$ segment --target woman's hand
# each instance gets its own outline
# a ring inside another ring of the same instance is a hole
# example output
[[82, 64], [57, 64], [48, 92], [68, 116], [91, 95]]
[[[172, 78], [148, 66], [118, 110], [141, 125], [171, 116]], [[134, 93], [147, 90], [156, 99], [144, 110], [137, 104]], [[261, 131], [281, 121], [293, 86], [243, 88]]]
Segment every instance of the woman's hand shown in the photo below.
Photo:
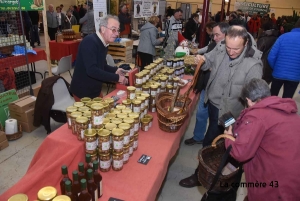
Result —
[[233, 135], [232, 128], [231, 124], [228, 128], [229, 129], [225, 129], [224, 132], [224, 133], [229, 135]]

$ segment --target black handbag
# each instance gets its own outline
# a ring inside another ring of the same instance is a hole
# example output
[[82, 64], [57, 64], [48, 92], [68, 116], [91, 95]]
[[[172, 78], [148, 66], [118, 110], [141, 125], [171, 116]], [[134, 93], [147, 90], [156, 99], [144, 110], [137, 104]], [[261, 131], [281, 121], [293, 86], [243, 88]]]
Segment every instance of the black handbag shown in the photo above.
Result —
[[[212, 191], [212, 190], [216, 184], [222, 171], [226, 164], [227, 159], [229, 156], [230, 151], [232, 147], [231, 144], [226, 150], [226, 151], [222, 157], [222, 159], [215, 176], [211, 185], [209, 189], [203, 196], [201, 199], [201, 201], [236, 201], [236, 195], [238, 188], [239, 187], [231, 188], [229, 191], [223, 192]], [[241, 165], [240, 166], [238, 172], [238, 173], [236, 176], [236, 183], [240, 183], [241, 178], [243, 171], [243, 169]]]

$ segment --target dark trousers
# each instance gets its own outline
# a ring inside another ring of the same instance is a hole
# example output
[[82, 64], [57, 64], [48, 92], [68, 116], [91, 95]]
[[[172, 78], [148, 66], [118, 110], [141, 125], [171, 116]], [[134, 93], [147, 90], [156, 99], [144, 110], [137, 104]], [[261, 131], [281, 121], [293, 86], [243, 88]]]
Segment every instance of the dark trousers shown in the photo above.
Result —
[[50, 40], [55, 40], [55, 35], [57, 32], [57, 28], [52, 28], [48, 27], [48, 34], [50, 38]]
[[31, 37], [30, 42], [31, 46], [34, 46], [34, 44], [36, 41], [39, 45], [40, 43], [40, 41], [38, 29], [38, 25], [32, 25], [30, 32], [30, 39]]
[[146, 66], [150, 64], [153, 62], [153, 55], [141, 52], [138, 52], [141, 62], [141, 69], [139, 70], [143, 70], [145, 66]]
[[219, 109], [213, 105], [209, 100], [208, 103], [208, 109], [209, 121], [209, 125], [205, 136], [203, 142], [203, 147], [210, 146], [212, 142], [216, 137], [224, 132], [224, 128], [218, 124], [219, 113]]
[[274, 78], [272, 79], [271, 90], [271, 95], [274, 96], [278, 96], [280, 90], [283, 84], [283, 93], [282, 98], [293, 98], [295, 92], [298, 86], [299, 82], [283, 80], [278, 79]]

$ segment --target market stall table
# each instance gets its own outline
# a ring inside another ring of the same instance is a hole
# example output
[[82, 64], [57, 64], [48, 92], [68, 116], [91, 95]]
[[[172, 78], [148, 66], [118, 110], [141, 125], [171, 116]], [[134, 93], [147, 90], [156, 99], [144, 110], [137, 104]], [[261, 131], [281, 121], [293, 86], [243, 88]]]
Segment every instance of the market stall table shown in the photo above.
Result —
[[[189, 107], [189, 115], [179, 131], [175, 133], [165, 133], [159, 129], [157, 117], [156, 113], [150, 113], [154, 116], [153, 125], [148, 132], [139, 131], [138, 148], [129, 159], [128, 163], [124, 165], [123, 170], [118, 172], [111, 170], [108, 172], [101, 172], [103, 179], [103, 195], [99, 200], [107, 200], [112, 197], [130, 201], [141, 200], [155, 200], [157, 194], [159, 190], [167, 171], [169, 162], [179, 148], [180, 140], [188, 125], [192, 113], [199, 97], [192, 93], [190, 97], [192, 101]], [[66, 124], [61, 127], [49, 135], [40, 146], [32, 160], [27, 172], [22, 179], [2, 195], [0, 196], [0, 200], [6, 200], [11, 196], [18, 193], [24, 193], [28, 195], [30, 200], [37, 199], [37, 193], [40, 188], [47, 186], [54, 186], [60, 195], [60, 181], [62, 177], [60, 167], [67, 164], [70, 177], [80, 161], [84, 161], [85, 146], [84, 142], [78, 141], [75, 135], [73, 135]], [[152, 157], [148, 164], [144, 165], [137, 162], [143, 153]], [[116, 90], [106, 96], [110, 97], [116, 94], [118, 90]], [[188, 89], [189, 83], [182, 91], [182, 93]]]
[[50, 54], [50, 59], [53, 60], [58, 60], [58, 61], [63, 57], [68, 56], [72, 54], [72, 61], [73, 63], [76, 59], [77, 54], [79, 45], [81, 41], [82, 40], [75, 40], [71, 41], [65, 41], [61, 42], [51, 41], [49, 42]]

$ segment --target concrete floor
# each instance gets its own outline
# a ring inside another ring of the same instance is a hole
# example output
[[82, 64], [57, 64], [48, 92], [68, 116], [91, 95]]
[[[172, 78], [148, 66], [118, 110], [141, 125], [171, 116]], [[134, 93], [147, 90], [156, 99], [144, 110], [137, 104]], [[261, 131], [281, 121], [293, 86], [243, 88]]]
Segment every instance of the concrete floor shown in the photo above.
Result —
[[[201, 149], [202, 145], [185, 146], [183, 142], [184, 140], [192, 137], [195, 123], [195, 111], [185, 134], [182, 138], [180, 147], [177, 153], [170, 162], [168, 171], [157, 197], [157, 201], [177, 201], [188, 200], [195, 201], [200, 200], [202, 196], [206, 191], [203, 187], [186, 188], [180, 187], [178, 183], [182, 179], [191, 175], [194, 171], [198, 163], [197, 157], [199, 149]], [[25, 174], [30, 162], [32, 159], [35, 152], [47, 135], [45, 130], [42, 126], [30, 133], [23, 133], [23, 137], [15, 141], [9, 141], [9, 147], [1, 151], [0, 152], [0, 167], [1, 171], [0, 178], [0, 195], [12, 186]], [[40, 61], [36, 63], [37, 71], [44, 73], [46, 69], [46, 61]], [[246, 188], [240, 188], [238, 191], [238, 196], [237, 201], [242, 201], [247, 193]], [[300, 97], [299, 93], [300, 87], [299, 86], [294, 98], [297, 102], [298, 108], [300, 108]], [[63, 125], [51, 120], [51, 127], [53, 131]], [[66, 80], [70, 82], [70, 74], [66, 73], [62, 75]], [[37, 83], [34, 85], [38, 85], [42, 81], [41, 76], [37, 75]], [[103, 89], [104, 94], [107, 89]]]

